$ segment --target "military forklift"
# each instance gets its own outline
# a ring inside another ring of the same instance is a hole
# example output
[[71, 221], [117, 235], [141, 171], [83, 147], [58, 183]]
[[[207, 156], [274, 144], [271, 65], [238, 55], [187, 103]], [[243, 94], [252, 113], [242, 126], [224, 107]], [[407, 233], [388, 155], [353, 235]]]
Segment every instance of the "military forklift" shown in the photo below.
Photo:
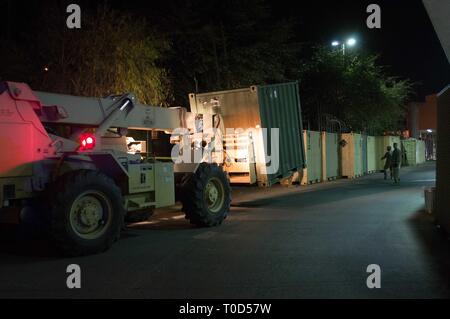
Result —
[[[76, 256], [99, 253], [108, 249], [118, 238], [127, 221], [145, 221], [156, 208], [170, 206], [179, 200], [186, 218], [195, 225], [209, 227], [220, 225], [228, 214], [231, 200], [229, 178], [220, 165], [211, 161], [211, 152], [214, 148], [215, 137], [204, 133], [206, 128], [215, 128], [220, 121], [219, 114], [194, 114], [181, 107], [167, 108], [139, 104], [134, 95], [129, 93], [101, 98], [81, 97], [34, 91], [25, 83], [1, 82], [0, 87], [0, 188], [0, 222], [12, 222], [19, 223], [32, 217], [41, 221], [47, 226], [48, 235], [64, 255]], [[160, 161], [142, 151], [130, 150], [127, 136], [130, 130], [173, 133], [171, 139], [179, 153], [202, 151], [205, 155], [196, 161]]]

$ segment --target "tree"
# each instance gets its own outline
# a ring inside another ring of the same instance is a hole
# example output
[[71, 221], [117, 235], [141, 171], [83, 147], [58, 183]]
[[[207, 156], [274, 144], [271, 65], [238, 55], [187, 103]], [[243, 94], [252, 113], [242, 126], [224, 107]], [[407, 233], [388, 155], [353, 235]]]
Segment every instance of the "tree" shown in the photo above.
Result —
[[160, 3], [153, 11], [153, 18], [160, 31], [170, 38], [171, 49], [165, 59], [165, 64], [169, 72], [176, 96], [176, 101], [181, 104], [187, 104], [187, 93], [233, 89], [258, 84], [287, 81], [290, 62], [294, 63], [296, 43], [292, 41], [292, 31], [293, 23], [289, 21], [281, 21], [275, 22], [271, 14], [271, 10], [266, 1], [260, 0], [239, 1], [233, 0], [190, 1], [184, 0], [169, 2], [164, 9], [160, 8]]
[[[82, 29], [68, 29], [65, 25], [65, 7], [56, 2], [53, 6], [47, 5], [39, 19], [35, 20], [31, 28], [40, 31], [27, 33], [31, 35], [25, 41], [27, 49], [23, 48], [19, 51], [25, 52], [28, 56], [21, 59], [22, 66], [26, 65], [27, 74], [20, 80], [30, 83], [34, 89], [85, 96], [102, 96], [127, 92], [134, 92], [140, 102], [156, 105], [168, 105], [172, 99], [171, 86], [165, 69], [161, 66], [160, 59], [169, 48], [169, 42], [155, 33], [145, 20], [126, 13], [120, 13], [104, 5], [92, 10], [83, 6]], [[11, 59], [15, 56], [11, 54], [7, 54]]]
[[[2, 69], [3, 75], [29, 83], [36, 89], [71, 94], [97, 96], [133, 90], [144, 103], [188, 105], [188, 93], [193, 92], [232, 89], [251, 85], [287, 81], [293, 79], [290, 74], [291, 66], [295, 64], [296, 43], [293, 39], [293, 22], [274, 19], [267, 0], [213, 0], [209, 1], [177, 0], [162, 2], [148, 2], [145, 6], [112, 2], [117, 10], [113, 10], [105, 6], [96, 7], [91, 1], [82, 0], [82, 28], [71, 30], [66, 27], [66, 6], [70, 1], [48, 0], [45, 7], [33, 2], [33, 7], [24, 6], [27, 15], [33, 16], [25, 23], [28, 27], [17, 41], [19, 52], [25, 52], [24, 58], [6, 51], [8, 58], [3, 61], [13, 61]], [[20, 66], [20, 70], [13, 70], [11, 65]], [[24, 28], [18, 23], [13, 28]]]
[[376, 64], [377, 56], [354, 53], [348, 53], [344, 56], [339, 52], [333, 52], [326, 48], [317, 48], [311, 58], [304, 61], [300, 70], [302, 105], [307, 118], [314, 129], [326, 129], [326, 124], [323, 120], [324, 114], [333, 116], [341, 120], [347, 130], [366, 132], [373, 134], [380, 134], [387, 130], [395, 130], [400, 129], [399, 124], [404, 115], [404, 108], [411, 89], [411, 84], [409, 80], [403, 80], [388, 76], [384, 68]]

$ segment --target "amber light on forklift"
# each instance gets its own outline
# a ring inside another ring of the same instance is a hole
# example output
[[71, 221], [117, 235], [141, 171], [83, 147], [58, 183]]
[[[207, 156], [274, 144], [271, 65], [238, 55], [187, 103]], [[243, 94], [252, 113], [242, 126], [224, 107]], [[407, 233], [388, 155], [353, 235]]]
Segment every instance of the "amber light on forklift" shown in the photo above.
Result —
[[91, 150], [95, 147], [96, 142], [95, 137], [93, 134], [89, 133], [85, 133], [80, 136], [80, 151]]

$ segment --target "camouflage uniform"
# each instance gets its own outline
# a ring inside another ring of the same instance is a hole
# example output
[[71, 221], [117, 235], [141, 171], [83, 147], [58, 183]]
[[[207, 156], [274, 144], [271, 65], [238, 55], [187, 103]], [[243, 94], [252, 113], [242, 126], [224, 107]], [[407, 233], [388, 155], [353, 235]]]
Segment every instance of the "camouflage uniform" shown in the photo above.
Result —
[[401, 151], [400, 149], [396, 147], [396, 144], [394, 144], [394, 149], [392, 153], [391, 161], [393, 178], [394, 178], [394, 183], [399, 183], [400, 179], [399, 175], [401, 163], [402, 156]]
[[390, 175], [392, 180], [392, 169], [391, 164], [392, 152], [390, 151], [390, 147], [388, 147], [387, 151], [383, 157], [381, 158], [382, 160], [385, 159], [384, 172], [384, 178], [386, 181], [387, 177], [387, 172], [388, 168], [390, 171]]

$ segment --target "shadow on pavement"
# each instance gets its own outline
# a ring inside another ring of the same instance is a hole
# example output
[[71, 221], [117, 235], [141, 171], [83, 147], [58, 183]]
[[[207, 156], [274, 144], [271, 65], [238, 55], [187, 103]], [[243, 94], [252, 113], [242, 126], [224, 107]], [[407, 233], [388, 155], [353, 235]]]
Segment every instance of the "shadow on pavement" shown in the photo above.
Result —
[[422, 210], [415, 212], [408, 221], [409, 226], [410, 226], [417, 241], [418, 246], [423, 250], [426, 262], [430, 265], [433, 265], [432, 271], [436, 274], [441, 284], [441, 288], [447, 295], [450, 299], [450, 275], [449, 271], [450, 267], [450, 235], [436, 225], [434, 216]]
[[18, 225], [0, 224], [0, 260], [3, 264], [2, 255], [8, 255], [26, 257], [36, 257], [47, 258], [58, 257], [58, 253], [49, 240], [41, 236], [33, 237], [28, 234], [24, 234], [27, 230], [27, 228], [23, 229]]

